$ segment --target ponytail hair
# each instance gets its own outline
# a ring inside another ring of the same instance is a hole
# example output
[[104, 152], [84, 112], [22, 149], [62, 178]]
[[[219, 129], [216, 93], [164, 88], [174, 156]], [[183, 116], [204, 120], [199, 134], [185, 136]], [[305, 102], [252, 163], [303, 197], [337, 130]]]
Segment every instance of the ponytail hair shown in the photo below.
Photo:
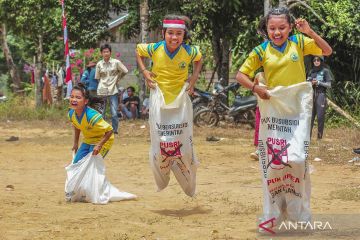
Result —
[[285, 15], [285, 17], [290, 26], [292, 26], [294, 17], [291, 15], [289, 9], [285, 7], [278, 7], [270, 10], [267, 15], [261, 18], [257, 29], [258, 34], [260, 34], [263, 38], [268, 40], [268, 34], [267, 29], [268, 21], [272, 15], [273, 16]]

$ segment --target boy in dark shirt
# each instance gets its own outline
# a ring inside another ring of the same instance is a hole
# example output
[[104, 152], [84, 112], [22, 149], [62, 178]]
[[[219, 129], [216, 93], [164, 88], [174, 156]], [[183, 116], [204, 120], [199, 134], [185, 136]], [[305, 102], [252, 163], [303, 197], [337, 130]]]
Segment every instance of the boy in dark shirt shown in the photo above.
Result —
[[140, 100], [139, 97], [134, 95], [135, 89], [131, 86], [127, 88], [127, 92], [128, 96], [126, 99], [124, 99], [120, 107], [124, 117], [128, 119], [134, 119], [138, 117], [138, 112], [139, 104]]

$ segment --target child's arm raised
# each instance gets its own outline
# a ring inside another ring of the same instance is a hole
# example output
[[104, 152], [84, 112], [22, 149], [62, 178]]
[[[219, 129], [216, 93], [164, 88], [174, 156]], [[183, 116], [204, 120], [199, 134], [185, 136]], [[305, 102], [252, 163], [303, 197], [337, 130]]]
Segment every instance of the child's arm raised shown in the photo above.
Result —
[[113, 133], [113, 131], [111, 130], [107, 132], [106, 131], [103, 137], [99, 143], [95, 146], [93, 150], [93, 154], [91, 155], [97, 155], [100, 151], [103, 146], [108, 140], [111, 136]]
[[75, 127], [74, 128], [74, 141], [72, 151], [74, 151], [76, 153], [78, 149], [78, 145], [80, 133], [80, 130]]
[[156, 77], [156, 75], [155, 74], [148, 70], [146, 68], [144, 61], [144, 57], [141, 57], [136, 50], [136, 59], [140, 69], [140, 74], [142, 73], [144, 76], [146, 85], [150, 88], [155, 88], [155, 81], [152, 79]]
[[332, 54], [332, 49], [330, 45], [320, 36], [312, 29], [311, 28], [309, 24], [305, 19], [299, 18], [300, 19], [296, 19], [295, 24], [296, 28], [301, 32], [307, 35], [313, 39], [318, 46], [322, 50], [322, 54], [325, 56], [328, 56]]

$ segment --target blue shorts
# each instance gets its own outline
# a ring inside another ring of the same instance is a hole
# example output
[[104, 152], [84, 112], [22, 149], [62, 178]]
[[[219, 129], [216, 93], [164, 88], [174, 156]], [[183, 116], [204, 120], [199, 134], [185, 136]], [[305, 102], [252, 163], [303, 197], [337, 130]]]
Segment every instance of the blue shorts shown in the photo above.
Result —
[[[126, 107], [124, 106], [122, 109], [127, 118], [129, 119], [133, 118], [132, 112]], [[134, 117], [138, 118], [138, 111], [136, 111], [136, 116]]]
[[[77, 151], [73, 160], [73, 164], [77, 163], [80, 160], [85, 157], [88, 153], [92, 152], [95, 146], [96, 145], [91, 145], [84, 143], [82, 143], [80, 147]], [[102, 147], [99, 153], [101, 154], [104, 159], [105, 157], [109, 151], [109, 149]]]

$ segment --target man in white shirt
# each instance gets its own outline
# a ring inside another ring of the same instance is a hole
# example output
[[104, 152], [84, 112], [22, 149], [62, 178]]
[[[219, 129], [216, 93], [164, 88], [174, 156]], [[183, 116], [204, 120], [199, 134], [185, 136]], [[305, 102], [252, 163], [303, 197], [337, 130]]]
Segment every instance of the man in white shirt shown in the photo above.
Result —
[[117, 114], [118, 104], [119, 106], [118, 97], [118, 86], [120, 79], [128, 73], [128, 70], [119, 60], [111, 58], [111, 46], [106, 43], [100, 47], [101, 54], [103, 59], [97, 63], [95, 77], [99, 82], [97, 90], [97, 95], [104, 98], [104, 108], [103, 115], [105, 115], [107, 102], [109, 99], [110, 105], [110, 109], [112, 117], [112, 125], [114, 133], [117, 134], [118, 132], [118, 125], [119, 119]]

